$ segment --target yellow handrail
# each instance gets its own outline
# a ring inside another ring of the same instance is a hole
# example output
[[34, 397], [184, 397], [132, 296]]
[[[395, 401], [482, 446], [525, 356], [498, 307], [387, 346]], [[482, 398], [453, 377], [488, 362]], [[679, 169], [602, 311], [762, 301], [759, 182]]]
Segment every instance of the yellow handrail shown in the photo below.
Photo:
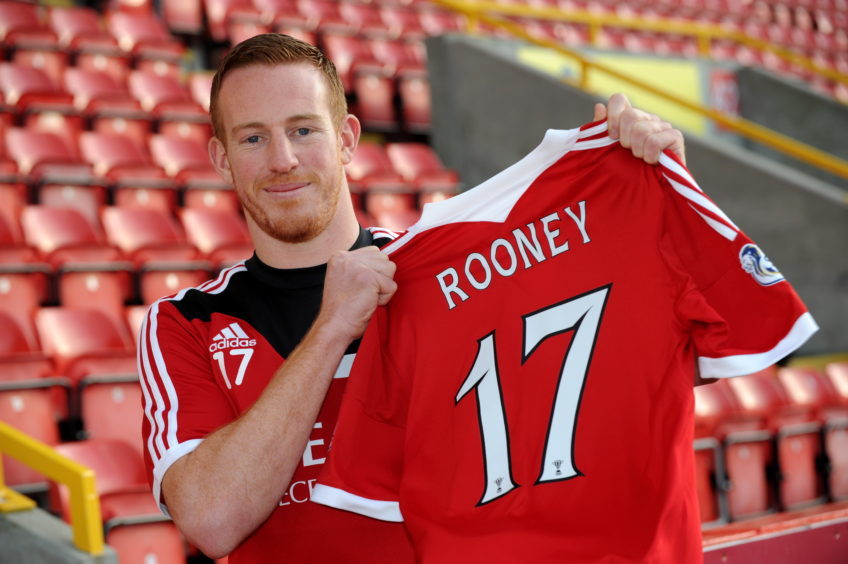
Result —
[[[102, 554], [104, 549], [102, 522], [98, 494], [96, 488], [94, 471], [57, 453], [47, 445], [0, 421], [0, 453], [7, 454], [55, 481], [65, 484], [70, 490], [72, 536], [74, 544], [79, 549], [94, 555]], [[0, 471], [0, 497], [11, 500], [7, 509], [12, 510], [22, 508], [14, 502], [19, 501], [20, 494], [5, 486]]]
[[579, 64], [581, 71], [576, 85], [585, 90], [589, 70], [594, 69], [658, 96], [678, 105], [698, 113], [747, 137], [819, 168], [835, 174], [848, 179], [848, 162], [809, 145], [802, 143], [745, 119], [727, 114], [689, 101], [639, 80], [601, 63], [595, 62], [576, 51], [566, 48], [556, 42], [530, 34], [520, 24], [486, 12], [500, 10], [505, 7], [497, 4], [485, 4], [477, 2], [461, 2], [454, 0], [432, 0], [436, 3], [465, 14], [473, 22], [478, 20], [506, 30], [515, 36], [537, 45], [554, 50], [573, 59]]
[[836, 71], [816, 64], [812, 59], [792, 50], [748, 35], [739, 31], [728, 29], [720, 25], [660, 19], [652, 20], [601, 14], [579, 9], [564, 11], [560, 8], [527, 6], [520, 4], [506, 4], [491, 2], [470, 0], [466, 1], [434, 0], [434, 2], [463, 12], [471, 18], [484, 13], [588, 25], [590, 38], [595, 38], [599, 29], [603, 27], [613, 27], [664, 33], [673, 33], [696, 38], [701, 56], [709, 56], [710, 40], [728, 40], [760, 50], [770, 51], [782, 59], [815, 73], [835, 81], [848, 84], [848, 75]]

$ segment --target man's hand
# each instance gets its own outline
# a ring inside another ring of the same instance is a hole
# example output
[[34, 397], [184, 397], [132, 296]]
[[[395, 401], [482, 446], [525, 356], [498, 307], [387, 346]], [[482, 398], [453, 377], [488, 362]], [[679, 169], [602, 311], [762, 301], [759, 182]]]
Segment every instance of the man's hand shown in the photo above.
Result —
[[610, 97], [606, 106], [601, 103], [595, 104], [593, 121], [607, 119], [610, 138], [618, 139], [621, 145], [632, 150], [633, 154], [651, 164], [657, 163], [662, 150], [668, 149], [677, 154], [685, 165], [685, 147], [682, 133], [657, 116], [632, 107], [627, 97], [622, 94], [616, 93]]
[[376, 307], [387, 303], [398, 287], [393, 279], [396, 267], [385, 254], [379, 251], [376, 247], [371, 246], [351, 251], [340, 251], [331, 256], [328, 264], [321, 309], [317, 322], [326, 323], [335, 328], [352, 341], [361, 336]]

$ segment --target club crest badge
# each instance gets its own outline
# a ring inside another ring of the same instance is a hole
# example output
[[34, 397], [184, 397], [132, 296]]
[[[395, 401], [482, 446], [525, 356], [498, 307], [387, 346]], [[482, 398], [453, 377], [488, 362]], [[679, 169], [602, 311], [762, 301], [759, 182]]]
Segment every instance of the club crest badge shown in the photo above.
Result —
[[773, 285], [784, 280], [784, 277], [757, 245], [751, 244], [745, 244], [741, 250], [739, 255], [742, 268], [752, 276], [760, 285], [767, 286]]

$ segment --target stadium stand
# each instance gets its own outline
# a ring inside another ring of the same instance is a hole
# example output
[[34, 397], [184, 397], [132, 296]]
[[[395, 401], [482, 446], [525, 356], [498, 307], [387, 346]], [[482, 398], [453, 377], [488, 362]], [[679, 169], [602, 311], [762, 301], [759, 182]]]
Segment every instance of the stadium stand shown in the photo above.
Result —
[[[144, 478], [138, 429], [141, 419], [134, 347], [148, 305], [159, 298], [201, 283], [223, 267], [250, 256], [252, 249], [236, 196], [210, 165], [205, 145], [212, 133], [207, 114], [212, 67], [232, 43], [266, 30], [287, 33], [321, 46], [338, 66], [352, 110], [362, 119], [366, 134], [346, 171], [360, 222], [402, 231], [419, 217], [424, 204], [453, 196], [463, 187], [457, 172], [445, 167], [427, 141], [433, 122], [424, 37], [467, 29], [468, 17], [427, 1], [273, 0], [111, 0], [94, 9], [92, 3], [70, 2], [40, 4], [0, 0], [0, 419], [96, 470], [107, 540], [125, 561], [181, 562], [198, 557], [157, 509]], [[758, 374], [696, 388], [695, 454], [699, 500], [706, 546], [767, 532], [784, 531], [840, 514], [848, 497], [848, 362], [831, 362], [821, 369], [773, 368]], [[558, 9], [563, 14], [586, 13], [652, 21], [716, 24], [804, 55], [821, 68], [848, 74], [848, 5], [843, 1], [666, 0], [658, 2], [599, 0], [529, 0], [501, 5]], [[592, 28], [583, 21], [512, 17], [529, 32], [568, 45], [693, 58], [702, 54], [694, 36], [609, 25]], [[848, 102], [848, 85], [758, 48], [723, 37], [708, 42], [709, 55], [724, 62], [757, 65], [807, 82], [815, 91]], [[45, 478], [14, 461], [3, 459], [4, 481], [33, 496], [48, 491]], [[53, 484], [48, 509], [67, 517], [67, 493]], [[482, 23], [477, 29], [496, 36], [504, 32]]]

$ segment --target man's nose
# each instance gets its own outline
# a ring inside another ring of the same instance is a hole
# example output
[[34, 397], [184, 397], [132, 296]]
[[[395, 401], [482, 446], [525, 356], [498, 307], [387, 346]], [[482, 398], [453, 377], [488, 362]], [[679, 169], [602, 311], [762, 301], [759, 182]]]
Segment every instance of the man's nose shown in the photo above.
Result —
[[270, 144], [270, 149], [268, 157], [268, 166], [271, 171], [276, 172], [288, 172], [298, 165], [298, 159], [293, 147], [288, 139], [284, 138], [275, 141]]

